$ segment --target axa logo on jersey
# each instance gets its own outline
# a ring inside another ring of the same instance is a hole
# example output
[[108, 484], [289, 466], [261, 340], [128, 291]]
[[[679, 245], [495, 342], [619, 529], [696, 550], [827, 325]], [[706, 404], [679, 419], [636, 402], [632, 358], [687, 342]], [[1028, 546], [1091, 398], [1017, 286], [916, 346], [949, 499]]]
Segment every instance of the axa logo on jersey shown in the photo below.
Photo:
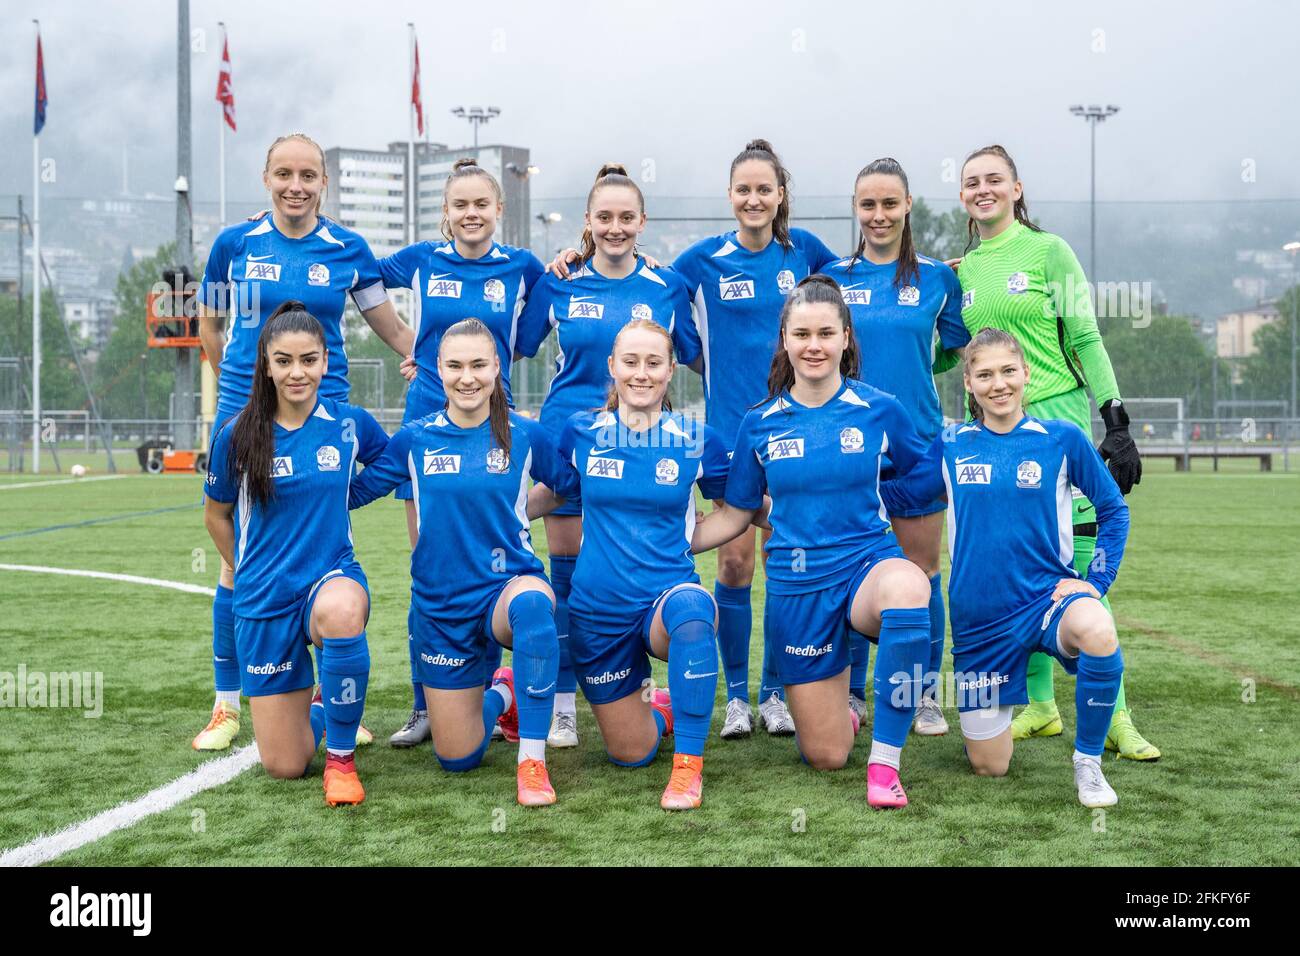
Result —
[[586, 461], [586, 476], [616, 479], [622, 479], [624, 460], [599, 456], [593, 453]]
[[442, 449], [435, 450], [425, 450], [423, 456], [423, 475], [460, 474], [461, 456], [457, 454], [442, 454]]
[[462, 281], [447, 279], [448, 274], [430, 276], [426, 285], [426, 297], [436, 297], [461, 298]]
[[800, 437], [769, 436], [767, 448], [769, 461], [798, 458], [804, 458], [804, 439]]
[[849, 306], [857, 305], [864, 306], [869, 305], [871, 300], [871, 289], [843, 288], [841, 291], [842, 298], [845, 304]]
[[255, 261], [254, 257], [250, 256], [246, 259], [245, 280], [257, 280], [278, 282], [280, 278], [281, 265], [273, 262], [265, 261]]
[[989, 485], [991, 476], [991, 466], [986, 463], [964, 463], [959, 458], [956, 467], [958, 484], [978, 484]]
[[729, 276], [721, 277], [719, 281], [719, 298], [723, 301], [742, 299], [751, 299], [755, 297], [753, 279], [740, 279], [742, 272]]
[[603, 303], [590, 301], [585, 297], [571, 297], [569, 305], [568, 317], [572, 319], [603, 319]]
[[278, 456], [273, 458], [272, 463], [271, 474], [272, 478], [288, 477], [293, 475], [293, 461], [291, 456]]

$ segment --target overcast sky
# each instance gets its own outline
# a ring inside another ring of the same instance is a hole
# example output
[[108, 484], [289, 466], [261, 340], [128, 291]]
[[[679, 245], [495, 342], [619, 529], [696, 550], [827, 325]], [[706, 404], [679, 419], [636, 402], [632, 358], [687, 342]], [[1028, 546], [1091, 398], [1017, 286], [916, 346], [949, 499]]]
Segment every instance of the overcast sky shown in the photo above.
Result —
[[[893, 154], [908, 168], [915, 195], [947, 197], [956, 191], [944, 168], [981, 144], [1000, 141], [1015, 155], [1030, 199], [1086, 199], [1088, 192], [1088, 132], [1066, 109], [1071, 103], [1116, 103], [1123, 111], [1099, 129], [1099, 199], [1300, 198], [1299, 5], [1287, 2], [919, 3], [666, 0], [659, 2], [316, 2], [291, 7], [259, 0], [192, 0], [191, 29], [199, 31], [192, 66], [195, 200], [215, 200], [218, 109], [214, 96], [220, 53], [218, 20], [229, 25], [239, 132], [227, 138], [229, 195], [235, 200], [258, 200], [265, 147], [280, 132], [306, 130], [322, 144], [377, 148], [406, 136], [409, 81], [406, 22], [415, 22], [421, 43], [425, 113], [433, 140], [460, 144], [470, 140], [469, 126], [448, 113], [454, 105], [493, 105], [503, 110], [482, 139], [530, 147], [542, 174], [533, 182], [534, 198], [583, 195], [601, 161], [654, 162], [652, 196], [715, 196], [725, 191], [728, 162], [750, 136], [770, 138], [795, 175], [795, 195], [848, 195], [855, 171], [874, 157]], [[50, 105], [41, 153], [56, 158], [58, 178], [42, 196], [109, 196], [120, 190], [125, 146], [133, 191], [170, 194], [175, 172], [176, 2], [5, 1], [0, 76], [0, 198], [9, 213], [12, 193], [30, 193], [34, 44], [30, 17], [41, 16]]]

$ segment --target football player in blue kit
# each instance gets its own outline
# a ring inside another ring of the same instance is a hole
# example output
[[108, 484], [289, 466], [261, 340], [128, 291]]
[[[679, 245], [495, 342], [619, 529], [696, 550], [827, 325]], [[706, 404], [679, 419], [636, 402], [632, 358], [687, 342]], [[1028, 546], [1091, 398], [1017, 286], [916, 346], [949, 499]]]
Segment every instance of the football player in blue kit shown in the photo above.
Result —
[[[354, 555], [347, 502], [356, 462], [372, 462], [387, 445], [387, 436], [366, 410], [318, 394], [321, 382], [329, 373], [327, 334], [301, 302], [287, 301], [262, 325], [249, 402], [213, 439], [206, 489], [205, 523], [223, 559], [234, 569], [234, 632], [244, 694], [249, 697], [260, 760], [269, 774], [279, 778], [303, 777], [323, 734], [328, 748], [323, 784], [328, 805], [359, 804], [365, 797], [353, 756], [371, 666], [365, 630], [370, 609], [367, 580]], [[319, 648], [321, 696], [312, 700], [313, 671], [309, 643]]]
[[[349, 390], [342, 317], [349, 295], [375, 333], [402, 356], [410, 355], [415, 339], [412, 330], [401, 321], [386, 294], [375, 258], [361, 235], [318, 216], [327, 180], [323, 150], [303, 133], [279, 137], [269, 148], [262, 180], [271, 197], [271, 210], [263, 216], [227, 227], [214, 239], [200, 289], [200, 335], [204, 350], [218, 378], [219, 397], [212, 435], [247, 403], [254, 381], [260, 326], [285, 301], [302, 301], [324, 329], [330, 361], [319, 388], [322, 397], [346, 402]], [[225, 750], [239, 731], [240, 674], [234, 648], [231, 569], [223, 564], [213, 606], [213, 662], [216, 697], [208, 726], [192, 740], [197, 750]], [[369, 743], [369, 732], [361, 728], [360, 740]]]
[[[1101, 601], [1118, 574], [1129, 526], [1128, 509], [1119, 488], [1088, 436], [1074, 423], [1025, 416], [1023, 393], [1030, 374], [1019, 342], [1006, 331], [984, 327], [965, 348], [964, 373], [973, 421], [950, 427], [933, 442], [924, 464], [881, 488], [888, 507], [905, 508], [946, 495], [951, 566], [949, 593], [955, 687], [966, 751], [973, 771], [984, 776], [1005, 776], [1013, 750], [1011, 725], [1014, 705], [1028, 701], [1026, 678], [1029, 657], [1034, 651], [1050, 655], [1077, 677], [1074, 775], [1079, 802], [1090, 808], [1114, 805], [1118, 798], [1103, 774], [1100, 762], [1124, 668], [1113, 619]], [[1096, 556], [1083, 580], [1073, 566], [1072, 485], [1078, 487], [1096, 507], [1099, 524]], [[998, 560], [989, 561], [989, 542], [997, 542]]]
[[[598, 724], [610, 760], [622, 766], [641, 767], [655, 759], [662, 734], [675, 734], [674, 764], [660, 803], [667, 810], [691, 810], [701, 804], [703, 755], [718, 682], [715, 602], [699, 582], [690, 548], [696, 516], [695, 487], [709, 500], [723, 495], [728, 469], [727, 449], [712, 427], [672, 411], [666, 395], [675, 367], [673, 337], [651, 319], [633, 319], [619, 331], [607, 363], [614, 385], [604, 410], [574, 413], [565, 428], [559, 449], [581, 483], [583, 535], [570, 598], [570, 642], [575, 671]], [[648, 655], [667, 661], [670, 699], [653, 690]]]
[[[519, 746], [516, 773], [518, 802], [526, 806], [553, 804], [556, 799], [544, 758], [557, 678], [558, 652], [553, 593], [532, 546], [526, 509], [530, 476], [564, 498], [577, 493], [577, 484], [542, 425], [509, 411], [495, 338], [486, 325], [471, 317], [452, 326], [441, 335], [438, 370], [448, 398], [443, 408], [402, 427], [382, 455], [352, 484], [351, 506], [360, 507], [410, 480], [419, 521], [417, 542], [411, 557], [413, 632], [437, 761], [447, 772], [465, 772], [480, 764], [498, 722]], [[498, 668], [484, 689], [491, 644], [512, 647], [514, 668]]]
[[[496, 178], [473, 159], [465, 158], [455, 161], [444, 187], [442, 242], [420, 241], [378, 261], [385, 286], [411, 290], [415, 331], [414, 362], [418, 371], [407, 390], [403, 425], [441, 409], [447, 400], [437, 368], [440, 337], [455, 323], [470, 316], [479, 319], [492, 333], [501, 365], [504, 397], [511, 408], [510, 371], [518, 339], [519, 319], [526, 297], [544, 270], [539, 260], [529, 251], [495, 242], [494, 235], [504, 209], [502, 188]], [[429, 722], [415, 655], [414, 638], [408, 639], [414, 705], [408, 721], [389, 738], [394, 747], [412, 747], [430, 738]], [[398, 487], [394, 497], [405, 500], [410, 547], [415, 548], [418, 521], [409, 480]], [[492, 643], [488, 649], [496, 656], [489, 673], [500, 663], [500, 646]], [[408, 619], [408, 636], [413, 633]]]
[[[546, 335], [554, 327], [559, 349], [556, 372], [540, 413], [540, 421], [557, 441], [570, 415], [604, 405], [610, 385], [608, 361], [616, 334], [630, 320], [647, 318], [670, 332], [679, 362], [688, 366], [699, 361], [699, 340], [692, 322], [690, 301], [681, 279], [670, 270], [650, 268], [637, 253], [636, 242], [646, 223], [644, 196], [622, 165], [602, 165], [588, 197], [579, 269], [568, 282], [550, 274], [537, 283], [522, 313], [519, 352], [533, 356]], [[576, 502], [567, 502], [545, 520], [552, 583], [555, 589], [562, 658], [555, 719], [550, 738], [553, 746], [577, 746], [575, 706], [576, 685], [569, 648], [568, 598], [582, 535], [581, 510]]]
[[929, 583], [923, 572], [904, 556], [889, 528], [877, 491], [885, 455], [904, 473], [915, 465], [927, 451], [904, 408], [892, 397], [857, 380], [858, 350], [849, 313], [837, 283], [826, 276], [814, 275], [800, 282], [782, 309], [777, 350], [771, 364], [767, 398], [747, 413], [738, 430], [723, 506], [696, 525], [692, 549], [698, 553], [733, 538], [745, 529], [770, 495], [764, 626], [797, 728], [796, 742], [805, 760], [816, 769], [839, 769], [847, 763], [859, 718], [847, 705], [850, 656], [847, 640], [850, 629], [877, 638], [872, 743], [867, 772], [867, 798], [873, 808], [903, 807], [908, 802], [898, 776], [899, 761], [912, 721], [929, 652]]
[[[961, 286], [955, 274], [945, 263], [916, 254], [909, 217], [912, 201], [905, 172], [896, 160], [884, 157], [867, 165], [856, 176], [852, 205], [862, 233], [854, 253], [822, 270], [840, 284], [845, 302], [849, 307], [862, 358], [859, 379], [899, 399], [921, 437], [928, 443], [942, 428], [942, 415], [932, 372], [937, 334], [941, 365], [954, 361], [955, 352], [970, 340], [961, 316]], [[925, 692], [918, 707], [913, 728], [920, 735], [942, 735], [949, 730], [938, 700], [938, 680], [944, 648], [945, 618], [939, 563], [944, 501], [940, 498], [900, 513], [890, 512], [890, 525], [907, 557], [930, 577], [930, 653]], [[851, 634], [850, 703], [862, 719], [866, 709], [865, 692], [869, 646], [863, 635]], [[887, 457], [882, 480], [892, 477], [894, 470]]]
[[[731, 448], [746, 411], [765, 397], [764, 383], [776, 344], [781, 308], [796, 284], [838, 258], [813, 233], [790, 226], [790, 176], [769, 142], [753, 139], [731, 162], [728, 195], [738, 225], [735, 230], [697, 242], [676, 258], [672, 267], [685, 281], [691, 296], [704, 359], [703, 370], [707, 421]], [[719, 549], [717, 579], [713, 591], [719, 607], [719, 642], [727, 684], [728, 704], [720, 736], [727, 739], [748, 737], [752, 729], [749, 687], [749, 651], [752, 626], [751, 589], [755, 566], [755, 530], [751, 528]], [[793, 734], [795, 725], [784, 702], [784, 691], [765, 641], [759, 709], [767, 732], [779, 735]]]

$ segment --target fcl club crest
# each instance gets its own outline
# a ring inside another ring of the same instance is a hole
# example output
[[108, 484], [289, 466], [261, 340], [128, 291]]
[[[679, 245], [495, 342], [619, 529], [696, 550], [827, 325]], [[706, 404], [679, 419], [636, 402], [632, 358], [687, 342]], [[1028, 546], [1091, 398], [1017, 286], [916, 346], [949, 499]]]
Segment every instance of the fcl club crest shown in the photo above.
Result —
[[647, 321], [651, 320], [653, 315], [651, 308], [647, 304], [639, 303], [632, 307], [631, 314], [633, 319]]
[[791, 270], [781, 270], [777, 276], [777, 282], [779, 290], [783, 294], [787, 294], [793, 290], [796, 284], [794, 275]]
[[855, 427], [845, 427], [840, 434], [840, 438], [841, 452], [847, 454], [862, 453], [864, 450], [864, 438], [861, 430]]
[[679, 471], [679, 465], [675, 460], [668, 458], [661, 458], [656, 465], [656, 483], [667, 485], [675, 485], [678, 483]]
[[488, 451], [486, 458], [486, 468], [489, 473], [500, 474], [505, 473], [508, 469], [508, 460], [504, 449], [498, 447], [494, 447]]
[[1012, 295], [1021, 294], [1028, 290], [1028, 278], [1026, 274], [1022, 272], [1016, 272], [1009, 276], [1007, 282], [1007, 292]]
[[1017, 469], [1017, 487], [1022, 488], [1035, 489], [1041, 487], [1042, 468], [1036, 461], [1027, 460], [1020, 463]]
[[330, 277], [328, 268], [322, 264], [316, 263], [309, 266], [308, 273], [308, 281], [309, 285], [318, 286], [328, 286]]
[[915, 306], [919, 304], [920, 298], [920, 293], [917, 287], [908, 285], [901, 288], [898, 293], [897, 301], [898, 305], [905, 306]]
[[484, 285], [483, 297], [486, 301], [496, 303], [504, 302], [506, 292], [504, 283], [498, 279], [490, 279]]
[[340, 467], [340, 453], [338, 449], [331, 445], [320, 446], [317, 452], [316, 457], [319, 471], [338, 471]]

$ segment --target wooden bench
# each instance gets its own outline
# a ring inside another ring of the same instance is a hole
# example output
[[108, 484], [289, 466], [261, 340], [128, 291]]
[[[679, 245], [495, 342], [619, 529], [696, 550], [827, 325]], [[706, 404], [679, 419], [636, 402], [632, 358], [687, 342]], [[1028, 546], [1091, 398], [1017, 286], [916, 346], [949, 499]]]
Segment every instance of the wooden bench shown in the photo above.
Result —
[[1275, 448], [1211, 448], [1145, 449], [1139, 446], [1140, 455], [1144, 458], [1158, 458], [1173, 459], [1175, 463], [1175, 470], [1179, 472], [1190, 471], [1191, 458], [1207, 458], [1213, 460], [1213, 471], [1219, 471], [1219, 458], [1231, 459], [1258, 458], [1261, 472], [1271, 472], [1273, 468], [1273, 456], [1281, 452]]

